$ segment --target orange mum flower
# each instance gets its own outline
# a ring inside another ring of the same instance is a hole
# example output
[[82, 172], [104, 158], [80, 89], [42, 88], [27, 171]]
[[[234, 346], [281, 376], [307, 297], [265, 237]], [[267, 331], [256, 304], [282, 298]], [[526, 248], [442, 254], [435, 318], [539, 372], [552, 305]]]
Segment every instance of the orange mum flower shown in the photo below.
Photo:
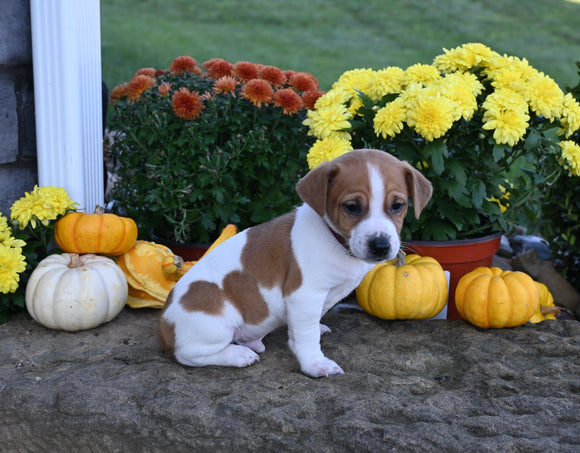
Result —
[[204, 62], [202, 66], [207, 69], [208, 76], [218, 79], [225, 76], [230, 76], [232, 71], [233, 65], [226, 60], [219, 58], [214, 58], [205, 62]]
[[304, 104], [305, 108], [309, 109], [310, 110], [314, 110], [316, 101], [326, 92], [315, 90], [309, 90], [302, 93], [302, 100]]
[[290, 80], [290, 85], [296, 89], [296, 90], [304, 92], [312, 90], [318, 90], [319, 86], [317, 79], [311, 73], [300, 72], [293, 75]]
[[137, 101], [140, 97], [142, 93], [152, 87], [155, 83], [155, 79], [146, 75], [135, 75], [128, 84], [127, 89], [127, 97], [129, 101]]
[[165, 83], [160, 84], [158, 88], [158, 91], [159, 95], [163, 96], [167, 96], [169, 93], [171, 88], [171, 84], [167, 82], [163, 82]]
[[273, 101], [275, 105], [282, 108], [284, 114], [292, 115], [296, 113], [303, 107], [303, 103], [302, 99], [293, 89], [289, 88], [284, 88], [286, 89], [281, 89], [275, 92], [273, 96]]
[[196, 60], [189, 56], [181, 56], [174, 59], [169, 68], [170, 71], [176, 73], [181, 74], [185, 72], [197, 73], [202, 71], [199, 68]]
[[190, 92], [188, 88], [182, 87], [179, 91], [175, 92], [172, 97], [172, 107], [175, 115], [187, 121], [191, 121], [199, 117], [205, 107], [198, 93], [196, 92]]
[[263, 66], [259, 72], [259, 77], [271, 83], [275, 86], [279, 86], [283, 85], [286, 81], [286, 77], [283, 71], [276, 67], [272, 66]]
[[261, 107], [261, 104], [269, 102], [272, 98], [274, 91], [270, 84], [264, 80], [258, 79], [253, 79], [243, 86], [242, 91], [242, 96], [250, 101], [257, 107]]
[[290, 81], [293, 76], [297, 74], [297, 72], [293, 70], [286, 70], [285, 69], [284, 74], [286, 78], [286, 82], [289, 84]]
[[146, 75], [150, 77], [155, 78], [156, 76], [156, 71], [154, 68], [150, 67], [146, 68], [143, 68], [139, 70], [135, 73], [135, 77], [137, 75]]
[[122, 84], [117, 86], [111, 91], [110, 96], [110, 101], [113, 105], [114, 104], [120, 99], [126, 96], [127, 95], [127, 91], [128, 83], [124, 83]]
[[232, 70], [231, 75], [238, 77], [244, 83], [249, 81], [258, 77], [258, 68], [256, 64], [245, 61], [241, 61], [243, 62], [238, 62], [234, 64]]
[[215, 93], [227, 93], [232, 94], [235, 98], [235, 90], [238, 84], [238, 80], [236, 78], [229, 76], [225, 76], [220, 78], [214, 82], [213, 89]]

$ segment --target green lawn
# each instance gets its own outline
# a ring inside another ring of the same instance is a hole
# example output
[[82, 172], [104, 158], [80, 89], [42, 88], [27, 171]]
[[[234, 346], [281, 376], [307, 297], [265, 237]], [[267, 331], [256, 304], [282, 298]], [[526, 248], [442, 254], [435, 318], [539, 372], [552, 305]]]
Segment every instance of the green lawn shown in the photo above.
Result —
[[187, 54], [201, 62], [214, 57], [223, 57], [233, 62], [247, 60], [312, 73], [319, 79], [322, 89], [327, 89], [343, 71], [359, 67], [381, 68], [392, 65], [406, 67], [417, 62], [428, 63], [445, 48], [451, 48], [466, 42], [482, 42], [499, 52], [527, 58], [534, 67], [552, 76], [562, 88], [576, 84], [578, 78], [575, 62], [580, 60], [580, 3], [563, 0], [363, 0], [243, 0], [101, 0], [103, 78], [111, 88], [129, 79], [136, 70], [145, 66], [167, 68], [174, 57]]

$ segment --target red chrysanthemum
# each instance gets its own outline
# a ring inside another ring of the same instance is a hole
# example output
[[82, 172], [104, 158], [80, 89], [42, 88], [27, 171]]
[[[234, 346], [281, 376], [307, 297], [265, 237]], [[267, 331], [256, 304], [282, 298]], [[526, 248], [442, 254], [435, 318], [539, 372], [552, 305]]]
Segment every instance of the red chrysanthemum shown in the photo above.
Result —
[[116, 86], [111, 92], [109, 98], [111, 104], [115, 104], [118, 100], [126, 96], [127, 95], [127, 91], [128, 83], [123, 83], [123, 84]]
[[161, 83], [158, 88], [158, 92], [160, 96], [167, 96], [169, 93], [171, 88], [171, 84], [167, 82], [163, 82], [165, 83]]
[[182, 87], [179, 91], [175, 92], [172, 97], [172, 107], [175, 115], [185, 120], [191, 121], [199, 117], [205, 107], [198, 93], [196, 92], [190, 92], [188, 88]]
[[236, 63], [233, 65], [231, 75], [237, 77], [244, 83], [249, 81], [258, 77], [258, 68], [256, 64], [249, 62], [245, 61], [241, 61]]
[[232, 71], [233, 65], [226, 60], [219, 58], [214, 58], [205, 62], [201, 65], [206, 68], [208, 76], [218, 79], [226, 76], [230, 76]]
[[271, 66], [263, 66], [259, 72], [259, 77], [271, 83], [276, 87], [283, 85], [286, 81], [286, 77], [283, 71], [277, 67]]
[[273, 97], [273, 101], [275, 105], [282, 108], [284, 114], [292, 115], [298, 112], [303, 107], [303, 103], [302, 99], [293, 89], [289, 88], [285, 88], [279, 90], [274, 93]]
[[293, 75], [290, 79], [290, 85], [299, 91], [304, 92], [314, 90], [318, 90], [319, 86], [317, 79], [313, 75], [309, 73], [304, 72], [300, 72]]
[[173, 60], [169, 68], [170, 71], [176, 73], [181, 74], [185, 72], [200, 73], [201, 71], [196, 60], [189, 56], [179, 56]]
[[215, 93], [229, 93], [235, 96], [235, 90], [238, 84], [238, 79], [230, 76], [225, 76], [218, 79], [214, 82], [213, 89]]
[[152, 87], [155, 83], [155, 79], [146, 75], [135, 75], [128, 84], [127, 89], [127, 97], [129, 101], [137, 101], [140, 97], [143, 92]]
[[146, 68], [142, 68], [135, 73], [135, 77], [137, 75], [146, 75], [150, 77], [155, 78], [156, 76], [156, 71], [154, 68], [150, 67]]
[[257, 107], [261, 107], [261, 104], [269, 102], [272, 98], [274, 91], [271, 85], [267, 82], [263, 80], [259, 79], [253, 79], [243, 86], [242, 91], [242, 96], [247, 99], [251, 102]]
[[284, 74], [286, 78], [286, 83], [289, 84], [292, 77], [297, 74], [297, 72], [293, 70], [286, 70], [285, 69]]
[[304, 92], [303, 91], [302, 98], [303, 102], [306, 109], [313, 110], [315, 109], [315, 105], [316, 101], [326, 92], [315, 90], [309, 90]]

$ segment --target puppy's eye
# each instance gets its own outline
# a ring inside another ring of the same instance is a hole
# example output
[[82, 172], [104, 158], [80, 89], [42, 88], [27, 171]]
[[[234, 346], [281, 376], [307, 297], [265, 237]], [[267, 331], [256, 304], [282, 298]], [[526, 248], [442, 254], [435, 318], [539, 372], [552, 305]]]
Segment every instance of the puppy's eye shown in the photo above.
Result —
[[404, 208], [406, 204], [402, 201], [398, 200], [394, 202], [391, 207], [391, 212], [394, 214], [400, 213]]
[[362, 210], [360, 203], [358, 200], [351, 200], [353, 201], [348, 201], [343, 204], [343, 208], [349, 215], [358, 216], [361, 214]]

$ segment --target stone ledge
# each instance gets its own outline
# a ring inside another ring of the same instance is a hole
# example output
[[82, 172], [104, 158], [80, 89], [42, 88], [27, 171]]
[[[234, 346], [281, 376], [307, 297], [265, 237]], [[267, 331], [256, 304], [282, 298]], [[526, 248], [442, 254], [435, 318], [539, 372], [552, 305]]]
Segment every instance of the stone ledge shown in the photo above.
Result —
[[580, 448], [578, 417], [580, 413], [580, 321], [551, 321], [512, 329], [483, 331], [462, 321], [383, 321], [361, 313], [330, 313], [324, 320], [334, 332], [323, 338], [323, 351], [341, 365], [347, 374], [315, 380], [302, 375], [286, 344], [286, 330], [278, 330], [265, 339], [266, 349], [259, 364], [243, 369], [209, 367], [196, 369], [179, 366], [162, 353], [155, 334], [155, 323], [160, 312], [124, 310], [118, 318], [93, 330], [72, 333], [47, 330], [22, 313], [0, 327], [0, 450], [13, 452], [60, 451], [126, 452], [237, 451], [476, 451], [577, 452]]

